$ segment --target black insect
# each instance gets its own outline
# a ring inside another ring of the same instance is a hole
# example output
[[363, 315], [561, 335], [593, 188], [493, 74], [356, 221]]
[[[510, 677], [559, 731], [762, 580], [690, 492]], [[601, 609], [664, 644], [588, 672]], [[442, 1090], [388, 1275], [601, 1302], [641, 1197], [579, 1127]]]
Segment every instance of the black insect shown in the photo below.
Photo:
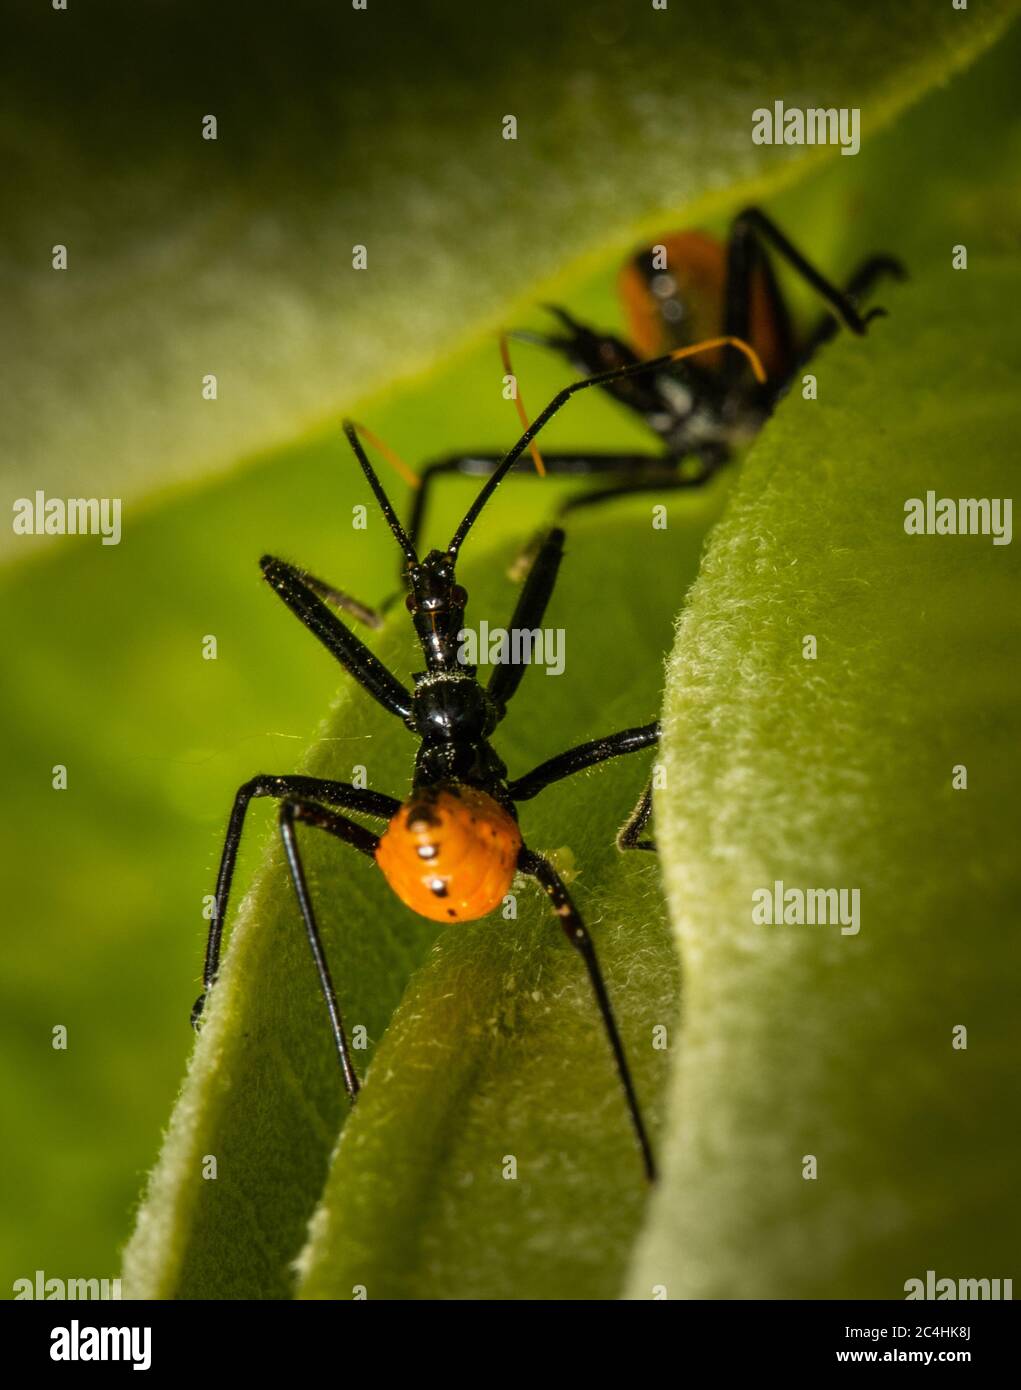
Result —
[[[305, 776], [258, 775], [236, 792], [221, 859], [204, 966], [204, 991], [192, 1010], [196, 1024], [217, 976], [229, 893], [247, 808], [255, 796], [279, 799], [279, 826], [293, 883], [323, 993], [348, 1095], [353, 1102], [359, 1087], [300, 856], [295, 827], [299, 821], [329, 833], [374, 860], [401, 901], [426, 918], [445, 923], [480, 919], [501, 904], [517, 871], [536, 879], [547, 895], [565, 933], [585, 963], [624, 1091], [648, 1177], [655, 1173], [651, 1146], [592, 940], [563, 881], [549, 861], [523, 843], [515, 808], [553, 783], [593, 765], [656, 744], [659, 728], [655, 721], [579, 745], [512, 779], [491, 740], [522, 678], [525, 665], [496, 665], [487, 686], [478, 682], [476, 668], [459, 664], [458, 649], [468, 596], [455, 574], [464, 540], [498, 485], [544, 426], [576, 391], [663, 368], [671, 358], [632, 364], [568, 386], [557, 395], [491, 473], [445, 549], [418, 556], [365, 453], [354, 425], [346, 422], [344, 431], [403, 555], [407, 605], [426, 666], [408, 690], [322, 600], [328, 599], [363, 617], [373, 611], [285, 561], [266, 555], [261, 562], [265, 576], [284, 602], [375, 700], [419, 739], [410, 796], [404, 801], [343, 782]], [[528, 631], [541, 626], [562, 558], [564, 532], [556, 527], [543, 540], [516, 604], [510, 628]], [[654, 847], [642, 835], [653, 808], [648, 787], [617, 839], [621, 849]], [[379, 834], [347, 816], [347, 811], [384, 824]]]
[[[605, 480], [605, 485], [567, 498], [563, 511], [630, 494], [696, 488], [705, 484], [739, 447], [753, 438], [785, 393], [822, 346], [835, 335], [841, 322], [855, 334], [864, 334], [870, 321], [885, 311], [876, 307], [860, 315], [857, 305], [883, 275], [904, 279], [902, 263], [887, 255], [872, 255], [860, 265], [842, 291], [818, 272], [763, 212], [749, 207], [734, 220], [726, 243], [697, 231], [678, 232], [629, 259], [620, 273], [619, 292], [631, 342], [581, 324], [565, 308], [549, 306], [562, 331], [544, 335], [520, 332], [510, 336], [542, 344], [562, 354], [579, 374], [591, 378], [718, 335], [737, 337], [755, 348], [769, 379], [758, 382], [742, 354], [727, 347], [698, 362], [671, 363], [639, 375], [613, 374], [602, 383], [608, 395], [640, 417], [657, 438], [657, 451], [630, 453], [591, 451], [543, 453], [546, 473]], [[413, 546], [418, 545], [432, 488], [438, 478], [452, 473], [487, 477], [503, 464], [501, 456], [482, 450], [448, 456], [427, 464], [420, 475], [406, 530]], [[831, 308], [801, 342], [797, 340], [769, 253], [770, 246]], [[533, 465], [523, 458], [514, 467], [531, 473]]]

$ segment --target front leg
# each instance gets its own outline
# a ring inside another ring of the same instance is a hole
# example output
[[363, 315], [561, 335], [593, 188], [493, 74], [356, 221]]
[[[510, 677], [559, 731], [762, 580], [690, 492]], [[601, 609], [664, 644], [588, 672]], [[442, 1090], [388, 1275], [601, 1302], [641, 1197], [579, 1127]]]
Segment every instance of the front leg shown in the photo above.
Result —
[[[907, 279], [907, 273], [902, 263], [895, 258], [887, 255], [873, 255], [857, 267], [846, 285], [844, 293], [857, 306], [879, 280], [888, 276], [898, 282]], [[839, 321], [831, 314], [825, 314], [809, 333], [799, 354], [792, 376], [804, 368], [820, 348], [832, 339], [839, 330]]]
[[314, 798], [382, 820], [390, 820], [400, 806], [398, 800], [369, 789], [357, 788], [349, 783], [298, 775], [272, 775], [260, 774], [243, 784], [236, 793], [223, 846], [217, 880], [213, 913], [208, 934], [203, 973], [203, 991], [192, 1008], [192, 1026], [197, 1026], [209, 992], [217, 977], [229, 896], [241, 838], [250, 801], [255, 797], [294, 798]]
[[850, 297], [812, 265], [768, 216], [759, 209], [751, 207], [744, 210], [733, 222], [728, 247], [728, 274], [732, 261], [740, 262], [742, 256], [754, 256], [755, 252], [748, 249], [756, 244], [760, 255], [763, 241], [772, 247], [809, 286], [828, 304], [848, 329], [859, 335], [865, 334], [869, 319], [878, 311], [873, 310], [863, 318]]
[[373, 698], [391, 713], [405, 720], [411, 712], [412, 698], [410, 693], [370, 650], [322, 601], [315, 591], [316, 580], [310, 584], [307, 577], [293, 565], [271, 556], [263, 556], [260, 563], [267, 580], [288, 607]]

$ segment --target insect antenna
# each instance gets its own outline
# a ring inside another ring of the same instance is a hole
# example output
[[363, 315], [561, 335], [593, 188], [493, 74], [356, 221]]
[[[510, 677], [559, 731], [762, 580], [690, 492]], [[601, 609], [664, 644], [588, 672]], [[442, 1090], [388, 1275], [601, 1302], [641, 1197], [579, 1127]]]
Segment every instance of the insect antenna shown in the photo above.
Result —
[[419, 487], [419, 480], [401, 460], [397, 454], [365, 427], [346, 419], [343, 423], [343, 430], [362, 468], [393, 535], [410, 564], [418, 564], [418, 556], [395, 512], [380, 481], [367, 456], [358, 436], [359, 432], [390, 461], [405, 478], [415, 487]]

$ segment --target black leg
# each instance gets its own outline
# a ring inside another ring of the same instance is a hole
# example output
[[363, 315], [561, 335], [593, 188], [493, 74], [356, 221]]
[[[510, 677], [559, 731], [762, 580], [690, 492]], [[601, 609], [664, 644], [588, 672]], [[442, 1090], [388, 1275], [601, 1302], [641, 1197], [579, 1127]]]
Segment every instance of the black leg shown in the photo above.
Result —
[[728, 289], [727, 300], [728, 314], [731, 309], [730, 277], [741, 275], [741, 263], [755, 257], [750, 245], [761, 237], [826, 301], [846, 327], [858, 334], [864, 334], [869, 320], [878, 311], [874, 310], [862, 318], [851, 298], [825, 277], [800, 253], [772, 221], [757, 208], [747, 208], [737, 217], [732, 226], [728, 248]]
[[288, 563], [270, 556], [264, 556], [260, 562], [267, 579], [289, 608], [359, 683], [387, 710], [405, 720], [410, 713], [412, 704], [411, 694], [374, 655], [315, 594], [300, 571]]
[[[638, 364], [641, 360], [632, 347], [614, 335], [592, 328], [576, 319], [565, 309], [548, 303], [545, 308], [560, 320], [567, 333], [550, 335], [517, 332], [509, 335], [523, 340], [535, 342], [559, 352], [577, 373], [585, 377]], [[670, 409], [655, 379], [638, 375], [611, 381], [605, 385], [606, 394], [633, 412], [648, 426], [650, 416]]]
[[[509, 626], [510, 630], [529, 630], [540, 626], [555, 585], [563, 553], [564, 531], [555, 527], [547, 534], [531, 567], [517, 601]], [[495, 667], [488, 684], [488, 694], [497, 706], [502, 719], [507, 704], [520, 684], [526, 668], [523, 663], [504, 663]]]
[[534, 852], [523, 848], [520, 854], [518, 864], [520, 870], [538, 881], [548, 896], [567, 938], [583, 958], [624, 1090], [632, 1121], [641, 1151], [646, 1174], [650, 1182], [656, 1179], [656, 1167], [627, 1060], [591, 937], [563, 882], [550, 863]]
[[280, 830], [292, 879], [330, 1019], [330, 1025], [342, 1070], [346, 1089], [352, 1102], [357, 1096], [359, 1085], [314, 913], [294, 830], [294, 822], [301, 821], [328, 832], [372, 858], [375, 852], [379, 837], [358, 824], [314, 802], [288, 799], [281, 804], [279, 815]]
[[[413, 545], [418, 548], [424, 526], [427, 507], [436, 480], [441, 477], [456, 474], [468, 477], [487, 477], [492, 475], [502, 461], [503, 456], [481, 451], [442, 458], [427, 465], [420, 474], [420, 485], [414, 494], [406, 531]], [[655, 468], [663, 463], [663, 458], [654, 454], [624, 454], [590, 451], [542, 454], [548, 475], [560, 477], [587, 477], [620, 474], [626, 476], [632, 471]], [[510, 471], [536, 476], [531, 458], [520, 458]], [[667, 457], [666, 468], [671, 466]]]
[[[903, 264], [891, 256], [877, 255], [869, 258], [858, 266], [845, 287], [845, 295], [857, 305], [880, 279], [889, 277], [900, 282], [907, 277]], [[825, 314], [808, 335], [791, 375], [795, 375], [809, 362], [816, 352], [836, 335], [840, 326], [839, 322], [832, 314]]]
[[575, 773], [615, 757], [627, 754], [655, 744], [658, 740], [660, 729], [658, 722], [629, 729], [580, 745], [546, 761], [509, 784], [509, 793], [514, 802], [531, 799], [549, 785]]
[[223, 846], [217, 881], [214, 908], [207, 941], [203, 974], [203, 991], [192, 1008], [192, 1023], [197, 1026], [209, 990], [215, 981], [218, 971], [222, 939], [234, 870], [248, 806], [252, 798], [268, 796], [276, 798], [314, 798], [379, 819], [390, 820], [401, 804], [395, 799], [368, 789], [357, 788], [348, 783], [297, 775], [280, 776], [260, 774], [242, 785], [236, 793]]
[[[727, 450], [710, 456], [690, 456], [691, 472], [679, 472], [682, 461], [670, 455], [600, 453], [596, 451], [543, 455], [547, 473], [555, 477], [618, 477], [622, 480], [609, 487], [578, 493], [563, 500], [557, 508], [557, 516], [564, 516], [578, 509], [636, 493], [697, 489], [706, 485], [730, 456]], [[495, 456], [478, 453], [447, 458], [427, 466], [422, 475], [422, 486], [415, 494], [407, 530], [414, 544], [418, 546], [425, 515], [425, 505], [436, 478], [454, 473], [475, 477], [492, 475], [501, 460]], [[530, 459], [520, 459], [511, 471], [536, 476]], [[379, 606], [384, 613], [394, 602], [392, 597]]]
[[[772, 266], [759, 238], [755, 210], [750, 210], [734, 221], [727, 244], [724, 316], [725, 332], [748, 340], [751, 330], [752, 289], [759, 276], [765, 292], [770, 329], [776, 338], [776, 355], [782, 366], [782, 376], [787, 377], [794, 355], [793, 332], [786, 304], [780, 292]], [[747, 365], [738, 352], [727, 350], [724, 355], [724, 380], [732, 388], [747, 370]]]
[[712, 456], [700, 459], [692, 458], [693, 472], [679, 472], [682, 460], [664, 461], [659, 470], [633, 476], [611, 486], [577, 494], [565, 499], [558, 509], [557, 516], [565, 516], [580, 509], [628, 496], [652, 492], [658, 494], [673, 491], [691, 491], [706, 486], [715, 476], [721, 465], [729, 460], [729, 452], [722, 450]]
[[845, 294], [857, 304], [873, 287], [882, 277], [889, 277], [898, 282], [904, 282], [909, 276], [903, 263], [895, 257], [884, 254], [877, 254], [869, 257], [857, 266], [845, 288]]
[[651, 777], [634, 809], [618, 833], [617, 846], [619, 850], [624, 851], [633, 849], [655, 851], [656, 845], [655, 840], [640, 838], [651, 817], [653, 806], [653, 787]]
[[576, 381], [559, 391], [518, 439], [488, 478], [462, 520], [447, 546], [450, 556], [455, 559], [474, 524], [505, 476], [517, 463], [549, 421], [580, 391], [606, 386], [613, 382], [663, 370], [681, 360], [723, 347], [734, 347], [747, 357], [760, 384], [766, 383], [766, 373], [754, 349], [732, 335], [722, 335], [690, 346], [676, 349], [659, 357], [632, 364]]
[[383, 627], [383, 617], [381, 612], [361, 602], [346, 592], [317, 578], [306, 571], [301, 571], [302, 582], [314, 593], [324, 600], [347, 612], [359, 621], [370, 627], [377, 629]]

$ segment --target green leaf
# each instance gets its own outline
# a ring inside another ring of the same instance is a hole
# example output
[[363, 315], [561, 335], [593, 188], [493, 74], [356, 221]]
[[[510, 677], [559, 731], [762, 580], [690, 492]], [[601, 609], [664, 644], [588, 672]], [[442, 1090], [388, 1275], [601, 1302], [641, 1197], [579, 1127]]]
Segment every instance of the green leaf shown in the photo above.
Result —
[[[648, 1299], [662, 1285], [671, 1298], [902, 1298], [910, 1277], [1010, 1276], [1017, 1248], [1016, 1004], [1018, 860], [1006, 826], [1016, 797], [1010, 755], [1018, 747], [1018, 549], [983, 536], [908, 536], [903, 529], [908, 498], [1010, 498], [1021, 413], [1016, 388], [1021, 352], [1006, 306], [1019, 302], [1021, 274], [1005, 257], [955, 271], [943, 263], [895, 296], [892, 317], [875, 328], [866, 354], [844, 339], [818, 363], [819, 401], [792, 393], [751, 455], [681, 618], [668, 675], [664, 756], [670, 789], [656, 804], [666, 885], [681, 956], [685, 1006], [671, 1084], [666, 1169], [633, 1264], [630, 1295]], [[752, 925], [752, 892], [784, 885], [860, 890], [859, 934], [831, 926]], [[804, 1155], [818, 1159], [817, 1180], [802, 1179]], [[802, 659], [804, 635], [817, 638], [818, 658]], [[967, 790], [951, 789], [956, 766], [967, 767]], [[954, 1050], [956, 1026], [968, 1028], [968, 1050]]]
[[[398, 161], [378, 157], [405, 109], [393, 97], [411, 60], [374, 10], [393, 59], [384, 74], [374, 65], [372, 139], [310, 124], [281, 79], [256, 69], [268, 46], [256, 15], [231, 31], [229, 61], [205, 14], [205, 43], [194, 50], [215, 82], [190, 81], [147, 14], [153, 56], [140, 51], [141, 29], [107, 5], [100, 16], [72, 6], [73, 42], [61, 49], [47, 12], [32, 10], [34, 30], [6, 47], [15, 68], [0, 85], [8, 142], [33, 152], [14, 166], [25, 208], [8, 207], [8, 321], [19, 350], [5, 362], [5, 457], [15, 469], [9, 489], [68, 486], [141, 498], [154, 486], [230, 463], [231, 475], [126, 509], [124, 543], [111, 551], [86, 538], [53, 539], [2, 578], [6, 649], [0, 716], [19, 746], [5, 768], [10, 863], [0, 1087], [12, 1124], [1, 1157], [4, 1187], [25, 1199], [0, 1238], [9, 1279], [36, 1268], [107, 1273], [179, 1082], [210, 890], [231, 791], [255, 770], [294, 771], [337, 683], [336, 667], [260, 586], [254, 558], [269, 548], [377, 598], [392, 585], [392, 555], [384, 535], [350, 532], [351, 506], [367, 499], [331, 428], [241, 463], [234, 450], [286, 438], [372, 382], [388, 382], [500, 319], [520, 323], [551, 292], [597, 323], [616, 323], [611, 274], [631, 238], [707, 217], [718, 231], [739, 205], [807, 167], [799, 151], [775, 150], [731, 188], [731, 161], [756, 157], [725, 130], [733, 102], [687, 110], [691, 93], [711, 88], [713, 66], [688, 64], [693, 45], [720, 32], [711, 14], [650, 60], [661, 85], [648, 112], [604, 117], [548, 81], [534, 50], [515, 70], [522, 83], [537, 77], [531, 119], [549, 123], [548, 187], [511, 199], [505, 170], [487, 165], [487, 188], [431, 202], [429, 226]], [[769, 210], [824, 267], [843, 273], [872, 247], [901, 251], [918, 272], [963, 238], [974, 256], [1013, 244], [1019, 224], [1017, 194], [1002, 178], [1018, 150], [1015, 44], [1002, 47], [849, 159], [833, 158], [814, 177], [769, 198]], [[910, 82], [890, 81], [891, 111], [918, 78], [952, 69], [989, 39], [1009, 7], [935, 18], [925, 7], [876, 8], [881, 39], [854, 30], [845, 7], [791, 8], [798, 42], [759, 7], [737, 63], [729, 33], [717, 93], [762, 61], [774, 73], [796, 63], [812, 103], [838, 92], [829, 64], [848, 62], [840, 93], [855, 102], [891, 64], [895, 34]], [[198, 1207], [148, 1204], [132, 1253], [151, 1288], [292, 1290], [284, 1265], [300, 1249], [333, 1141], [307, 1115], [322, 1161], [300, 1157], [272, 1192], [269, 1168], [256, 1205], [223, 1195], [225, 1214], [182, 1281]], [[514, 416], [495, 391], [493, 344], [485, 339], [435, 372], [357, 409], [415, 464], [440, 449], [506, 442]], [[432, 935], [415, 922], [353, 945], [354, 1016], [384, 1017]], [[348, 196], [374, 234], [404, 226], [400, 252], [354, 301], [343, 278], [355, 233], [333, 216]], [[530, 534], [554, 505], [549, 488], [507, 487], [478, 544]], [[563, 445], [647, 443], [610, 409], [588, 401], [558, 433]], [[181, 140], [214, 89], [234, 101], [230, 141], [213, 151]], [[609, 1288], [591, 1273], [604, 1248], [572, 1201], [564, 1213], [584, 1277], [563, 1276], [564, 1288]], [[365, 758], [368, 703], [350, 708], [352, 740], [320, 747], [341, 776]], [[327, 44], [301, 75], [307, 110], [326, 111], [337, 65]], [[605, 1116], [631, 1221], [641, 1217], [630, 1186], [632, 1155], [608, 1087]], [[563, 383], [563, 368], [535, 353], [519, 359], [530, 407]], [[237, 902], [275, 836], [270, 808], [255, 807]], [[55, 222], [88, 254], [59, 286], [44, 254]], [[623, 38], [608, 49], [606, 83], [630, 64], [616, 91], [642, 90], [645, 79]], [[228, 386], [201, 417], [184, 406], [211, 359]], [[321, 1003], [298, 941], [301, 1000], [322, 1046]], [[448, 83], [461, 51], [439, 42], [428, 66], [460, 101], [469, 86]], [[615, 999], [634, 1011], [630, 961], [609, 947]], [[225, 1175], [237, 1188], [249, 1115], [240, 1103]], [[620, 777], [619, 801], [629, 800], [638, 768], [586, 778], [584, 791], [602, 805], [602, 778]], [[566, 711], [540, 749], [521, 748], [521, 762], [580, 732]], [[535, 802], [537, 834], [563, 843], [558, 816]], [[565, 582], [593, 575], [603, 548], [569, 562]], [[109, 70], [119, 98], [80, 119]], [[634, 716], [626, 688], [615, 720], [592, 713], [588, 733]], [[70, 766], [69, 791], [54, 795], [48, 773], [55, 761]], [[67, 1054], [48, 1046], [53, 1022], [71, 1025]], [[555, 933], [541, 938], [578, 990], [573, 959], [560, 960]], [[562, 170], [555, 165], [553, 126], [571, 137]], [[411, 50], [425, 51], [418, 16], [405, 16]], [[202, 635], [219, 635], [219, 661], [201, 661]], [[451, 483], [448, 520], [473, 488]], [[343, 139], [347, 163], [342, 187], [330, 151]], [[623, 1019], [630, 1038], [644, 1026], [641, 1006]], [[500, 1261], [514, 1232], [503, 1226], [491, 1262]], [[605, 176], [615, 141], [632, 152]], [[579, 894], [603, 870], [586, 859]], [[395, 746], [398, 781], [411, 754]], [[511, 589], [501, 588], [493, 614], [505, 612]]]
[[[123, 497], [132, 512], [175, 482], [229, 469], [244, 455], [297, 439], [368, 393], [385, 389], [562, 289], [562, 281], [686, 213], [701, 219], [737, 189], [758, 198], [828, 151], [752, 145], [751, 111], [777, 98], [860, 106], [866, 141], [894, 113], [990, 44], [1016, 8], [1011, 0], [989, 0], [962, 15], [926, 0], [849, 7], [841, 0], [763, 6], [755, 0], [701, 7], [694, 24], [687, 7], [517, 4], [502, 17], [467, 0], [444, 0], [424, 6], [292, 4], [284, 26], [273, 7], [232, 6], [148, 9], [123, 1], [58, 13], [25, 4], [14, 15], [5, 50], [0, 131], [16, 196], [7, 207], [5, 318], [13, 349], [4, 359], [3, 460], [9, 493], [75, 494], [86, 475], [95, 494]], [[68, 246], [69, 269], [53, 272], [50, 247]], [[368, 270], [352, 271], [352, 246], [368, 247]], [[205, 375], [219, 377], [216, 404], [201, 397]], [[519, 119], [516, 142], [500, 135], [507, 112]], [[201, 138], [206, 113], [218, 118], [217, 141]]]

